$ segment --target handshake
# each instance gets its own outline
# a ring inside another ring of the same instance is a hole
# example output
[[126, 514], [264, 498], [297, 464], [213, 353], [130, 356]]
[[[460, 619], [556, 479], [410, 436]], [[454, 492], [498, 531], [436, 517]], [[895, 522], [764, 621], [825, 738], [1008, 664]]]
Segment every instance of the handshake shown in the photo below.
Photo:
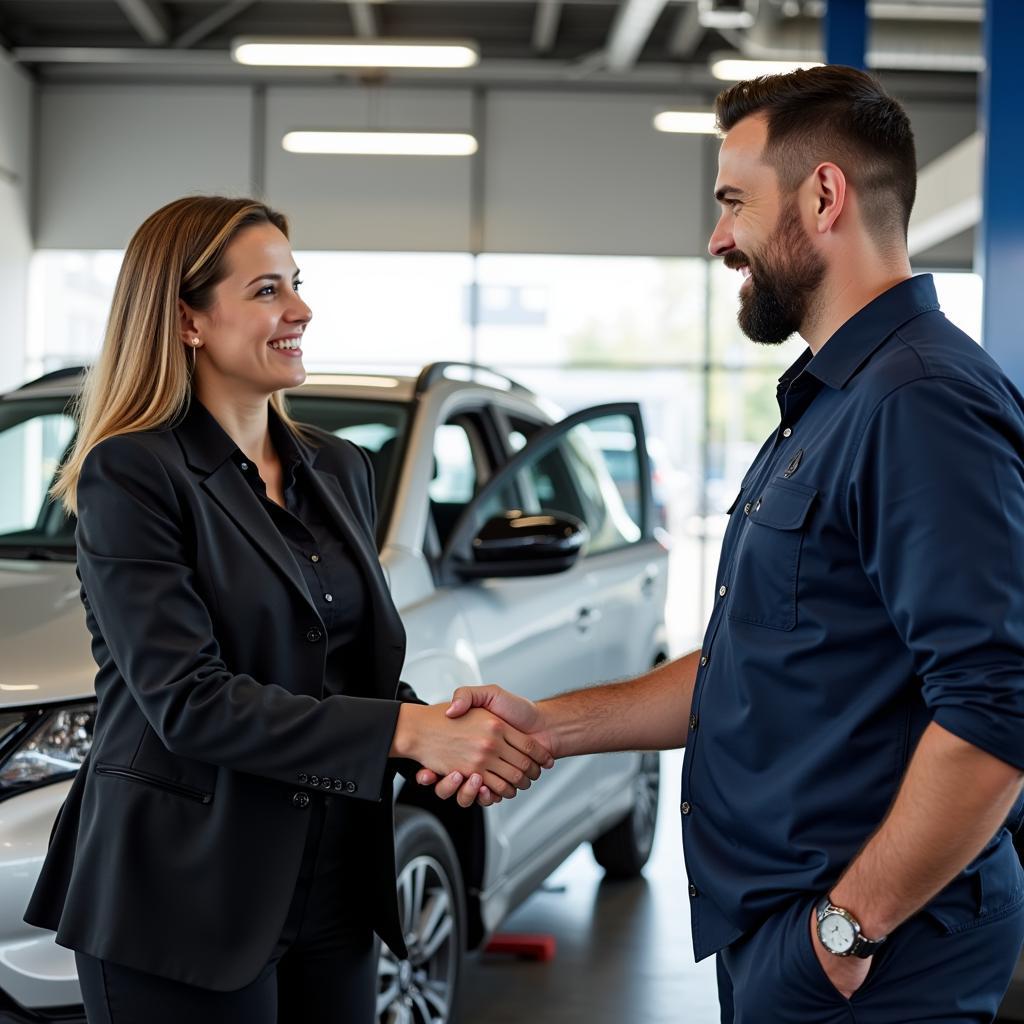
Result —
[[484, 807], [515, 796], [517, 790], [529, 788], [544, 768], [551, 768], [558, 754], [555, 738], [544, 722], [542, 709], [532, 702], [494, 686], [459, 687], [449, 705], [402, 704], [391, 750], [392, 756], [412, 759], [423, 765], [416, 777], [420, 785], [434, 785], [436, 794], [444, 800], [454, 795], [463, 808], [477, 802]]

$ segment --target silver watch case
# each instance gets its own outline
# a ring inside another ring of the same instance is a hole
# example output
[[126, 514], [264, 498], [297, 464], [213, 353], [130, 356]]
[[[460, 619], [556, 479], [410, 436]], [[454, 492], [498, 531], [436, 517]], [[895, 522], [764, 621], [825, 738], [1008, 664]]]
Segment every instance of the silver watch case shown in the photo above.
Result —
[[[886, 941], [886, 937], [872, 940], [863, 936], [860, 924], [850, 912], [831, 903], [830, 897], [826, 895], [819, 900], [815, 907], [818, 940], [830, 954], [842, 957], [853, 956], [864, 959], [873, 956], [881, 945]], [[842, 919], [849, 926], [852, 936], [849, 945], [842, 949], [833, 948], [825, 938], [825, 929], [829, 917]]]

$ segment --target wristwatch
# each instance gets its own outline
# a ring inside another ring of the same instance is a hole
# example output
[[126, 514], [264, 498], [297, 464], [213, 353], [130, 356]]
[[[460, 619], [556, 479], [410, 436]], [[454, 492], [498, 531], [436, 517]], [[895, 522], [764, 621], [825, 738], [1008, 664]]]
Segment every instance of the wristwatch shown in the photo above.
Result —
[[874, 955], [886, 940], [886, 936], [872, 940], [862, 936], [860, 924], [849, 911], [832, 904], [830, 896], [826, 895], [820, 899], [815, 908], [818, 938], [826, 950], [833, 955], [845, 957], [852, 956], [865, 959]]

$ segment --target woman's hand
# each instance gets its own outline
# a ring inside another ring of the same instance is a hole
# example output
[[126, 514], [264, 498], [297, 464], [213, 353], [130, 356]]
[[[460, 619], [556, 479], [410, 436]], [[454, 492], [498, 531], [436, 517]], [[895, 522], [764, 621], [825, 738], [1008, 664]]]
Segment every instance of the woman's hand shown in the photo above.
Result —
[[409, 703], [401, 706], [391, 750], [391, 756], [413, 759], [439, 776], [451, 776], [457, 772], [470, 785], [475, 775], [481, 779], [475, 788], [478, 793], [485, 787], [488, 793], [507, 798], [513, 797], [518, 789], [527, 789], [540, 774], [542, 767], [552, 763], [551, 753], [537, 741], [483, 708], [475, 708], [457, 718], [447, 717], [447, 705], [423, 706]]

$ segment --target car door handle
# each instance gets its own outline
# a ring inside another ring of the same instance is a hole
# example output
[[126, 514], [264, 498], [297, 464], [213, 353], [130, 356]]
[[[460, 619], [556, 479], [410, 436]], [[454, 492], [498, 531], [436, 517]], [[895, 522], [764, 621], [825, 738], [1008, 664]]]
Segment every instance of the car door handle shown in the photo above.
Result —
[[601, 620], [601, 614], [598, 610], [588, 607], [583, 607], [577, 612], [576, 619], [576, 627], [582, 633], [586, 633]]
[[643, 596], [647, 598], [654, 596], [658, 579], [658, 573], [648, 573], [644, 578], [640, 588]]

